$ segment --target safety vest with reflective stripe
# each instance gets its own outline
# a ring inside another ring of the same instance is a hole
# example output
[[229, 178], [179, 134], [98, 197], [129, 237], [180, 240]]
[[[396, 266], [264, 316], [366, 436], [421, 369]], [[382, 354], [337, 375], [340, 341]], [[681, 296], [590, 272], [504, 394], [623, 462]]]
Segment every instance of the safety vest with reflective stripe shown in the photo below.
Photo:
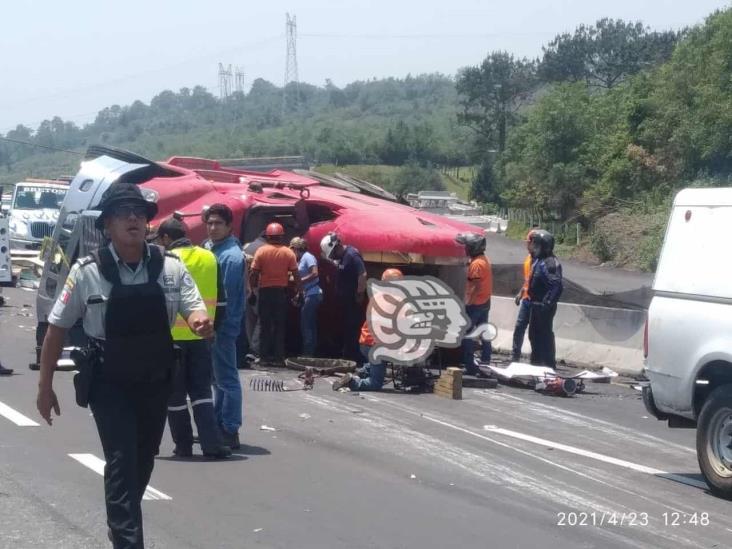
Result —
[[[214, 322], [217, 303], [217, 277], [218, 267], [215, 255], [209, 251], [197, 246], [188, 246], [172, 249], [171, 252], [179, 256], [185, 265], [197, 286], [205, 304], [208, 315], [212, 323]], [[191, 331], [184, 318], [179, 314], [172, 329], [172, 336], [174, 341], [202, 339]]]

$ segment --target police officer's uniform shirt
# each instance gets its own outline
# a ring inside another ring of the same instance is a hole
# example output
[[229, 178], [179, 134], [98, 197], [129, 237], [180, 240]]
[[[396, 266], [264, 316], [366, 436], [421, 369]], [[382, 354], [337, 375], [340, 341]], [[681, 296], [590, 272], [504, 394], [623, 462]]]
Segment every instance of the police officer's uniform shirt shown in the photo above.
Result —
[[[108, 298], [111, 292], [112, 284], [103, 277], [96, 262], [90, 262], [83, 265], [77, 261], [71, 269], [63, 289], [56, 302], [48, 318], [49, 323], [62, 328], [70, 329], [79, 318], [83, 318], [83, 330], [90, 338], [105, 339], [104, 322]], [[195, 310], [206, 311], [206, 307], [196, 286], [184, 263], [177, 258], [166, 255], [158, 283], [162, 288], [165, 296], [169, 325], [172, 327], [179, 312], [185, 319]], [[120, 259], [110, 243], [110, 250], [119, 270], [121, 283], [125, 285], [142, 284], [148, 281], [147, 264], [151, 256], [147, 244], [143, 258], [134, 270]]]

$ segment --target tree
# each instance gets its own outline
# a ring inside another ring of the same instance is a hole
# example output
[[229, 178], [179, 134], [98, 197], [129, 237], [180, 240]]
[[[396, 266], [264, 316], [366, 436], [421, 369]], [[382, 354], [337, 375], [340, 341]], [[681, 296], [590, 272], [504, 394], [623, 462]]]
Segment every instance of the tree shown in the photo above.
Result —
[[493, 52], [479, 66], [462, 69], [458, 75], [456, 87], [459, 94], [462, 112], [458, 114], [458, 121], [476, 131], [484, 147], [488, 149], [497, 147], [500, 153], [505, 149], [507, 134], [510, 127], [518, 120], [517, 111], [528, 99], [535, 82], [535, 63], [524, 59], [516, 59], [508, 52]]
[[588, 144], [593, 128], [600, 133], [608, 130], [593, 120], [591, 96], [586, 88], [579, 84], [562, 84], [538, 101], [528, 114], [525, 122], [512, 133], [505, 155], [501, 159], [500, 169], [506, 189], [503, 195], [508, 202], [516, 206], [537, 210], [547, 214], [555, 214], [564, 220], [574, 214], [577, 204], [590, 180], [589, 174], [596, 160], [588, 152]]
[[610, 89], [623, 81], [629, 76], [668, 60], [681, 34], [673, 31], [663, 32], [652, 32], [640, 22], [634, 23], [603, 18], [593, 26], [580, 25], [572, 34], [566, 33], [556, 36], [549, 45], [543, 48], [544, 55], [539, 67], [539, 76], [546, 81], [584, 81], [587, 85]]
[[484, 203], [496, 203], [499, 199], [499, 195], [497, 185], [497, 180], [494, 173], [494, 166], [492, 160], [486, 160], [481, 165], [470, 188], [469, 199]]

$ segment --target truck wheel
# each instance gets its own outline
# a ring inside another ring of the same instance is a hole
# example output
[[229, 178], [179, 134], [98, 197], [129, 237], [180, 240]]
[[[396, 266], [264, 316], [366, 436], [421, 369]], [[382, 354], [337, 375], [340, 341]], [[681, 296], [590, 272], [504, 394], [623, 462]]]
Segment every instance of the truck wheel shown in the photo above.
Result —
[[697, 455], [700, 468], [713, 494], [726, 499], [732, 499], [732, 385], [724, 385], [714, 390], [709, 396], [704, 404], [698, 419], [697, 434]]

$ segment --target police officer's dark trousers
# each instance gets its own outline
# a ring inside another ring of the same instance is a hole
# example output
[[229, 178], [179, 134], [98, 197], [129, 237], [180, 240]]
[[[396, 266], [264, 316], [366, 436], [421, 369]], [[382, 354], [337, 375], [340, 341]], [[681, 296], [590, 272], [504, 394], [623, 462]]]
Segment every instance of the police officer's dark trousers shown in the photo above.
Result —
[[260, 342], [261, 360], [266, 361], [273, 360], [281, 363], [285, 357], [285, 333], [287, 313], [287, 289], [283, 287], [267, 287], [259, 289], [258, 304], [258, 312], [260, 327]]
[[163, 268], [164, 257], [160, 248], [152, 247], [147, 267], [149, 282], [133, 285], [123, 285], [120, 280], [118, 268], [108, 248], [101, 248], [96, 256], [102, 274], [112, 285], [105, 315], [105, 341], [96, 341], [102, 350], [100, 359], [96, 362], [89, 398], [105, 456], [105, 495], [108, 522], [115, 549], [144, 549], [141, 501], [150, 478], [163, 433], [175, 359], [165, 296], [157, 280]]
[[104, 477], [106, 506], [108, 523], [113, 535], [115, 549], [137, 549], [144, 548], [141, 501], [153, 470], [154, 460], [164, 431], [170, 384], [168, 380], [122, 386], [96, 377], [92, 383], [90, 395], [90, 403], [101, 441], [106, 462]]
[[535, 305], [532, 304], [529, 328], [529, 337], [532, 349], [531, 354], [531, 363], [535, 365], [543, 365], [552, 368], [556, 368], [555, 338], [553, 330], [553, 322], [557, 308], [556, 304], [551, 306]]
[[189, 396], [202, 450], [205, 453], [209, 451], [214, 452], [223, 444], [214, 413], [213, 398], [211, 389], [212, 369], [212, 361], [209, 344], [206, 340], [175, 341], [180, 350], [180, 362], [174, 378], [173, 389], [168, 406], [168, 419], [172, 437], [177, 447], [191, 448], [193, 441], [193, 435], [191, 421], [186, 397]]

